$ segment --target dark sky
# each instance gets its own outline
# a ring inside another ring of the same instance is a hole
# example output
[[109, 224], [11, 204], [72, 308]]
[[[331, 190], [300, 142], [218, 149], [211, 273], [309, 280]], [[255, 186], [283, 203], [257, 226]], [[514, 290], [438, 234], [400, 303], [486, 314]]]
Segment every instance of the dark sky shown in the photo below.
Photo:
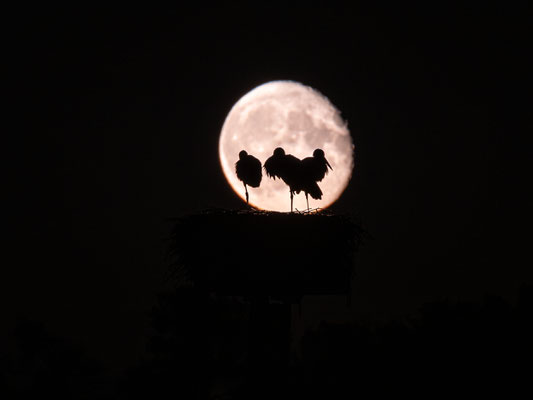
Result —
[[263, 82], [279, 79], [295, 80], [318, 89], [334, 103], [347, 121], [355, 142], [356, 165], [351, 183], [332, 211], [359, 215], [374, 238], [361, 252], [351, 309], [337, 307], [340, 303], [306, 300], [308, 320], [354, 316], [385, 318], [413, 312], [424, 302], [446, 297], [476, 299], [489, 292], [513, 298], [521, 282], [533, 282], [527, 249], [531, 235], [527, 232], [530, 181], [526, 172], [531, 153], [522, 138], [531, 134], [530, 21], [526, 10], [454, 8], [408, 10], [399, 8], [368, 15], [346, 8], [331, 7], [292, 9], [272, 6], [254, 10], [223, 6], [198, 10], [94, 9], [30, 9], [13, 13], [6, 37], [8, 58], [8, 118], [6, 166], [8, 185], [7, 206], [10, 262], [2, 266], [2, 313], [9, 330], [20, 315], [47, 321], [53, 330], [82, 342], [102, 358], [130, 363], [142, 347], [146, 312], [163, 286], [164, 218], [194, 213], [208, 207], [237, 208], [244, 206], [225, 181], [218, 162], [218, 136], [226, 114], [241, 96]]

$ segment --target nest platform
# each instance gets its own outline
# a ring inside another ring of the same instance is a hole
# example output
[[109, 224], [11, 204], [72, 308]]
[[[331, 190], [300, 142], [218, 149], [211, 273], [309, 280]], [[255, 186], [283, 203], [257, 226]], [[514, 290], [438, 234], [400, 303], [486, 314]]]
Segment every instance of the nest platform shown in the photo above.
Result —
[[365, 231], [351, 217], [323, 212], [303, 213], [284, 213], [249, 210], [238, 211], [220, 210], [211, 210], [175, 219], [170, 238], [170, 254], [173, 274], [178, 280], [191, 282], [196, 286], [222, 295], [298, 297], [305, 295], [338, 294], [348, 294], [355, 265], [354, 257], [365, 235]]

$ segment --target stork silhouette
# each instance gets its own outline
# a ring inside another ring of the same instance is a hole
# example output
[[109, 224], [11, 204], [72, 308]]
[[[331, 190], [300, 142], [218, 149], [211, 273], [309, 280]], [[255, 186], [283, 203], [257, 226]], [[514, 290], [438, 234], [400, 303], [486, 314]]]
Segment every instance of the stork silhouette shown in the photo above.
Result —
[[248, 154], [245, 150], [241, 150], [239, 154], [239, 160], [235, 163], [237, 178], [243, 182], [245, 188], [246, 200], [247, 204], [249, 204], [249, 195], [247, 189], [247, 185], [255, 188], [259, 187], [262, 177], [262, 168], [261, 163], [258, 159], [253, 156]]
[[317, 149], [313, 152], [313, 156], [301, 160], [291, 154], [286, 154], [283, 148], [279, 147], [274, 150], [273, 155], [266, 160], [264, 166], [267, 175], [273, 179], [280, 178], [289, 186], [291, 202], [291, 213], [293, 210], [293, 203], [294, 193], [298, 194], [301, 190], [306, 194], [307, 210], [309, 207], [308, 197], [310, 194], [313, 199], [321, 200], [323, 194], [317, 182], [321, 181], [328, 172], [328, 168], [333, 169], [326, 159], [322, 149]]
[[317, 182], [320, 182], [328, 172], [328, 167], [332, 170], [331, 166], [325, 157], [324, 151], [321, 149], [315, 149], [312, 157], [306, 157], [301, 162], [301, 182], [302, 190], [305, 192], [307, 204], [307, 209], [309, 209], [308, 195], [310, 194], [313, 199], [322, 199], [322, 192], [318, 186]]
[[291, 213], [293, 210], [293, 202], [294, 192], [298, 193], [302, 190], [300, 182], [301, 168], [301, 160], [290, 154], [286, 154], [284, 149], [278, 146], [274, 151], [272, 156], [265, 161], [264, 166], [266, 172], [268, 176], [274, 179], [279, 178], [283, 180], [289, 187], [291, 204]]

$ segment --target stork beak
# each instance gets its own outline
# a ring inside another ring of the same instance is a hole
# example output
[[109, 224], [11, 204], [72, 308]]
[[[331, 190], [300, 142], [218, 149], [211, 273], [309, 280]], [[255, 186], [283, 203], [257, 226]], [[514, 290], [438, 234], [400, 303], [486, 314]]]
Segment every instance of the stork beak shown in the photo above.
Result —
[[328, 161], [324, 158], [325, 161], [327, 166], [332, 170], [332, 168]]

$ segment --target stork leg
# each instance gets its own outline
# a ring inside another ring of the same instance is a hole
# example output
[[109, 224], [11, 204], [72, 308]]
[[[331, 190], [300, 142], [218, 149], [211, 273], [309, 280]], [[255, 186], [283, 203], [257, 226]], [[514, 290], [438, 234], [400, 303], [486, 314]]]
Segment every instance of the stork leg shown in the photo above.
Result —
[[245, 188], [246, 200], [247, 204], [249, 204], [249, 195], [247, 190], [247, 186], [246, 183], [243, 183]]
[[308, 212], [309, 210], [309, 203], [308, 198], [308, 194], [306, 191], [305, 196], [306, 194], [307, 207]]
[[293, 199], [294, 195], [292, 190], [290, 190], [290, 194], [291, 206], [291, 212], [293, 212]]

